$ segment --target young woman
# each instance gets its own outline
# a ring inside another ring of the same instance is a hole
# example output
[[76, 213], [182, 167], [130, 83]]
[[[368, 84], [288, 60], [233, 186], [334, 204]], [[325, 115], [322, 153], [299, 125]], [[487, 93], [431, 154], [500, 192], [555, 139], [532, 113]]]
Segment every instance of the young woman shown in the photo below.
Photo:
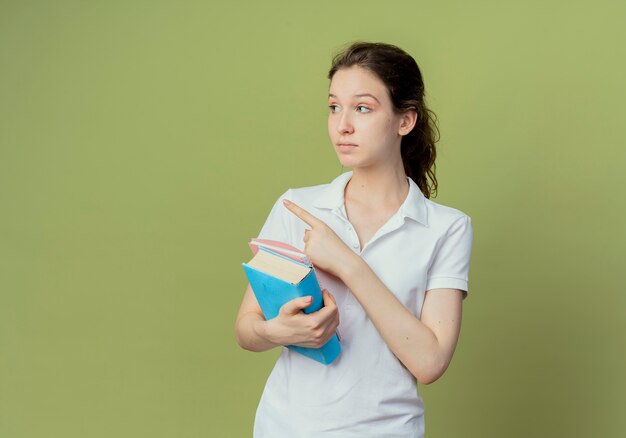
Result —
[[320, 347], [337, 331], [341, 337], [342, 354], [327, 367], [284, 348], [267, 382], [255, 417], [255, 437], [360, 437], [422, 437], [424, 433], [423, 402], [417, 390], [417, 380], [424, 385], [435, 381], [447, 370], [457, 343], [461, 325], [462, 301], [468, 292], [468, 275], [472, 241], [472, 225], [469, 217], [459, 210], [438, 204], [428, 199], [437, 186], [434, 172], [436, 129], [431, 113], [424, 104], [424, 86], [419, 68], [411, 56], [395, 46], [379, 43], [355, 43], [334, 58], [330, 72], [328, 133], [341, 165], [352, 169], [327, 184], [287, 190], [275, 204], [258, 237], [284, 241], [304, 251], [313, 263], [324, 290], [324, 308], [308, 315], [301, 311], [311, 303], [307, 296], [285, 304], [277, 317], [266, 322], [249, 285], [237, 318], [235, 330], [238, 343], [245, 349], [258, 352], [285, 345]]

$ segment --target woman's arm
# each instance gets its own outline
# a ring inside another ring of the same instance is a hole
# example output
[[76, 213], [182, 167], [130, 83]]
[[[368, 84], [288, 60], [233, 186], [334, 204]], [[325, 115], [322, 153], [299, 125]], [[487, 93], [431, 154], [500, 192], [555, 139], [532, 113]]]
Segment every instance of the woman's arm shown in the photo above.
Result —
[[252, 351], [265, 351], [280, 345], [296, 345], [305, 347], [318, 348], [325, 344], [335, 332], [339, 323], [339, 315], [334, 298], [326, 289], [322, 290], [324, 305], [319, 311], [308, 314], [301, 312], [312, 303], [309, 297], [301, 297], [288, 302], [282, 306], [277, 316], [271, 320], [266, 321], [249, 284], [238, 313], [235, 325], [235, 335], [238, 343], [242, 348]]
[[450, 364], [458, 339], [461, 324], [463, 292], [455, 289], [435, 289], [427, 291], [421, 314], [421, 320], [414, 316], [381, 281], [362, 258], [353, 253], [355, 257], [344, 268], [339, 275], [358, 300], [380, 334], [394, 354], [417, 379], [421, 384], [429, 384], [441, 377]]
[[459, 336], [462, 310], [462, 291], [454, 289], [435, 289], [427, 291], [420, 320], [409, 311], [382, 282], [362, 258], [353, 252], [325, 223], [293, 203], [286, 201], [285, 206], [293, 213], [309, 225], [312, 229], [305, 231], [305, 252], [316, 266], [340, 278], [348, 287], [360, 303], [384, 340], [392, 351], [411, 373], [423, 384], [432, 383], [442, 375], [449, 365]]

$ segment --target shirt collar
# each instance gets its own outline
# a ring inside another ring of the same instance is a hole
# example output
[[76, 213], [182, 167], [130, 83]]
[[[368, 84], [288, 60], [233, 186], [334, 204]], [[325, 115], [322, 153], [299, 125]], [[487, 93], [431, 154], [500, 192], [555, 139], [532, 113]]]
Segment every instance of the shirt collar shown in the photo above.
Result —
[[[313, 202], [314, 207], [336, 210], [341, 210], [344, 204], [344, 191], [346, 186], [352, 175], [352, 171], [341, 174], [337, 177], [329, 184], [325, 186], [319, 196]], [[400, 207], [399, 212], [401, 216], [410, 218], [428, 226], [427, 207], [426, 209], [425, 197], [414, 181], [409, 177], [407, 177], [409, 182], [409, 192], [407, 197], [404, 202]]]

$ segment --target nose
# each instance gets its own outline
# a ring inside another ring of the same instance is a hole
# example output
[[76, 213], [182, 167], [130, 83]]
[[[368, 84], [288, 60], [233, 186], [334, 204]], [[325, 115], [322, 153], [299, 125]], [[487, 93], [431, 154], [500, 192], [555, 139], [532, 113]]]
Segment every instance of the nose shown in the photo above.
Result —
[[339, 133], [344, 134], [349, 134], [353, 132], [354, 128], [348, 111], [342, 111], [339, 115], [336, 128]]

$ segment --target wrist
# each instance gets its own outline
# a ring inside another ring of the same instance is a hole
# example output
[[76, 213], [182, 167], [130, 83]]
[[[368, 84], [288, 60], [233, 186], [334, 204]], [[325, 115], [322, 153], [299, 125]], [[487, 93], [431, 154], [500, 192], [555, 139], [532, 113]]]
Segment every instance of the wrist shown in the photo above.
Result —
[[261, 320], [256, 320], [252, 322], [252, 327], [254, 334], [270, 347], [278, 345], [273, 339], [271, 332], [271, 321]]
[[349, 250], [341, 265], [341, 269], [339, 273], [339, 276], [344, 283], [348, 284], [354, 276], [360, 274], [358, 273], [362, 271], [363, 265], [365, 262], [359, 255]]

